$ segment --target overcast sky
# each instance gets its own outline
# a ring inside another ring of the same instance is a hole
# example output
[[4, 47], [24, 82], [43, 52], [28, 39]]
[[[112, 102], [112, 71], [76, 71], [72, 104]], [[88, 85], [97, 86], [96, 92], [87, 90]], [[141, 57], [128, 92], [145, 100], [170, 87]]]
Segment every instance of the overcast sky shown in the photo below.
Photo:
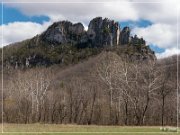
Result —
[[3, 45], [6, 45], [15, 42], [21, 41], [25, 39], [30, 38], [44, 31], [51, 24], [56, 21], [64, 20], [68, 20], [74, 22], [82, 22], [85, 27], [87, 28], [89, 21], [93, 18], [99, 16], [106, 17], [113, 20], [120, 22], [121, 28], [127, 25], [132, 28], [132, 34], [136, 34], [140, 37], [143, 37], [154, 51], [156, 52], [156, 56], [159, 58], [170, 56], [175, 54], [180, 53], [180, 51], [177, 46], [177, 36], [179, 39], [178, 31], [180, 31], [178, 18], [179, 14], [178, 10], [179, 8], [180, 2], [175, 0], [122, 0], [84, 0], [54, 0], [52, 4], [52, 0], [4, 0], [3, 9], [1, 5], [1, 16], [3, 10], [3, 25], [1, 22], [1, 31], [3, 27], [3, 36], [1, 35], [1, 40], [3, 38]]

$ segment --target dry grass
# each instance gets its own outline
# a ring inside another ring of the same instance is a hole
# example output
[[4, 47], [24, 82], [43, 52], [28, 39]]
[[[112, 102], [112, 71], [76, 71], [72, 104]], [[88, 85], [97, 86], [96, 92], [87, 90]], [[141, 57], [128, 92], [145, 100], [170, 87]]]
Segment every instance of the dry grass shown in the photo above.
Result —
[[[9, 135], [59, 135], [57, 134], [62, 135], [115, 135], [113, 134], [122, 135], [145, 135], [149, 134], [154, 135], [164, 135], [162, 134], [169, 135], [180, 135], [180, 134], [167, 132], [162, 132], [159, 127], [152, 127], [154, 126], [148, 127], [145, 126], [141, 127], [121, 126], [98, 126], [94, 125], [90, 126], [82, 125], [70, 125], [50, 124], [8, 124], [4, 124], [3, 127], [4, 134]], [[1, 129], [2, 131], [2, 127], [1, 125]]]

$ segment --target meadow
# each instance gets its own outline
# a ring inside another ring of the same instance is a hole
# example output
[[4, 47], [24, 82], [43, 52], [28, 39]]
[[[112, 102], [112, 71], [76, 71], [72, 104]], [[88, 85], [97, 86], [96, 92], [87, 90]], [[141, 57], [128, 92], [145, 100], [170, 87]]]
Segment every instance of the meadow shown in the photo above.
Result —
[[[164, 135], [162, 134], [171, 135], [180, 135], [180, 133], [174, 132], [167, 132], [169, 131], [164, 132], [160, 130], [160, 127], [154, 126], [139, 126], [135, 127], [131, 126], [102, 126], [90, 125], [92, 126], [86, 125], [70, 125], [50, 124], [3, 124], [3, 133], [0, 133], [0, 134], [13, 135], [116, 135], [149, 135]], [[2, 130], [2, 125], [1, 127], [1, 132]]]

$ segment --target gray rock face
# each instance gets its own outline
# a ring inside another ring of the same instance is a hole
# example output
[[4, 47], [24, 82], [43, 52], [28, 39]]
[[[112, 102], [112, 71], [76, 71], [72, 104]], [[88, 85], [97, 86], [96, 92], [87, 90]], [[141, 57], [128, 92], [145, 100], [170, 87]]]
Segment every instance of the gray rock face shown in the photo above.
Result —
[[84, 32], [84, 27], [81, 23], [73, 24], [71, 22], [67, 21], [63, 21], [55, 23], [48, 28], [47, 31], [45, 31], [42, 35], [43, 39], [45, 39], [45, 40], [53, 43], [57, 43], [61, 44], [75, 42], [73, 41], [78, 41], [78, 40], [80, 37]]
[[82, 35], [84, 31], [84, 26], [80, 23], [75, 23], [77, 24], [73, 24], [71, 27], [70, 25], [69, 32], [76, 35]]
[[128, 44], [130, 41], [130, 28], [128, 27], [124, 27], [122, 31], [121, 30], [120, 39], [120, 44], [123, 45]]
[[114, 45], [119, 45], [120, 27], [118, 23], [112, 20], [106, 19], [108, 18], [102, 19], [102, 17], [97, 17], [90, 21], [90, 23], [88, 27], [88, 29], [85, 33], [84, 26], [80, 23], [72, 24], [71, 22], [67, 21], [62, 21], [55, 23], [48, 28], [42, 35], [42, 38], [47, 41], [53, 43], [63, 44], [70, 43], [85, 43], [89, 42], [94, 46], [101, 47], [107, 45], [116, 46]]
[[95, 44], [97, 46], [109, 45], [114, 46], [119, 44], [120, 27], [118, 23], [119, 22], [115, 22], [106, 18], [104, 19], [101, 18], [103, 17], [98, 17], [90, 21], [90, 23], [88, 27], [88, 29], [87, 33], [90, 40], [91, 38], [92, 44]]
[[143, 38], [139, 38], [135, 35], [134, 37], [130, 36], [130, 28], [125, 26], [121, 32], [120, 28], [119, 23], [114, 21], [115, 20], [110, 20], [106, 18], [104, 19], [101, 17], [96, 17], [90, 21], [87, 32], [84, 30], [84, 26], [80, 23], [78, 23], [74, 24], [68, 21], [63, 21], [57, 22], [50, 26], [41, 36], [43, 39], [53, 44], [68, 44], [66, 43], [76, 44], [85, 47], [89, 46], [96, 47], [110, 46], [125, 45], [129, 44], [134, 45], [145, 45], [145, 42]]

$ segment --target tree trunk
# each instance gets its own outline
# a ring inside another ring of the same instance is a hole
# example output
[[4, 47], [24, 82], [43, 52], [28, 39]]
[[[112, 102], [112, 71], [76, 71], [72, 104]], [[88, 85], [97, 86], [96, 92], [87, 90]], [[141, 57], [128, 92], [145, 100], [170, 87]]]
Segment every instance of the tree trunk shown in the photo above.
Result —
[[93, 114], [94, 110], [94, 106], [96, 97], [96, 93], [94, 89], [93, 98], [91, 109], [90, 116], [88, 121], [88, 125], [90, 125], [92, 121]]
[[161, 121], [161, 125], [163, 128], [164, 124], [164, 112], [165, 100], [165, 96], [163, 96], [162, 101], [162, 110]]

